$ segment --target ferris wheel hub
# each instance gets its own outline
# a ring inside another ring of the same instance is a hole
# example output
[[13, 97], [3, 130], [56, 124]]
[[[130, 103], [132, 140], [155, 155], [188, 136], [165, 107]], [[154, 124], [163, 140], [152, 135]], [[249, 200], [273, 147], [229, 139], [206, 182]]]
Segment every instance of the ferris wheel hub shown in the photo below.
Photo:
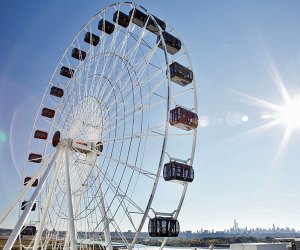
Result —
[[52, 143], [53, 147], [57, 147], [59, 145], [63, 146], [61, 147], [66, 147], [71, 148], [71, 149], [84, 154], [92, 153], [97, 155], [98, 156], [100, 155], [103, 150], [103, 143], [100, 141], [96, 142], [84, 140], [70, 139], [65, 139], [61, 140], [61, 138], [60, 131], [56, 131], [53, 136], [52, 141]]

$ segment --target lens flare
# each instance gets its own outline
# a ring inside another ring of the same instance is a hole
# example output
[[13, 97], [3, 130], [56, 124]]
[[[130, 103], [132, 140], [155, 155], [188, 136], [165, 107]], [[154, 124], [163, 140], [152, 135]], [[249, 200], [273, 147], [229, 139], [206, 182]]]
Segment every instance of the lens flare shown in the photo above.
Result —
[[289, 102], [283, 107], [282, 106], [282, 110], [280, 113], [280, 118], [281, 122], [291, 129], [291, 130], [300, 129], [300, 96], [298, 96], [294, 98], [291, 98]]
[[7, 136], [4, 132], [0, 131], [0, 143], [5, 143], [7, 140]]
[[242, 117], [242, 121], [245, 122], [246, 122], [250, 119], [249, 118], [247, 115], [243, 115]]

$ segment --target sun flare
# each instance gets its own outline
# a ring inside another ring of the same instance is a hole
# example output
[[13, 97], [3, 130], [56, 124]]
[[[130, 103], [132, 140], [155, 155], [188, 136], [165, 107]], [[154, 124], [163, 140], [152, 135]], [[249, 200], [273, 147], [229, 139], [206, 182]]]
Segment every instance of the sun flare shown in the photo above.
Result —
[[292, 138], [294, 138], [293, 133], [300, 131], [300, 92], [296, 93], [290, 94], [287, 88], [285, 83], [281, 77], [272, 60], [269, 61], [270, 69], [270, 75], [283, 100], [281, 104], [274, 102], [269, 102], [268, 100], [264, 99], [234, 90], [229, 90], [232, 92], [239, 95], [243, 98], [243, 102], [247, 102], [251, 105], [258, 107], [261, 111], [260, 119], [263, 123], [241, 134], [240, 136], [253, 136], [260, 135], [263, 131], [267, 131], [276, 127], [284, 127], [283, 132], [281, 140], [278, 146], [277, 151], [274, 157], [272, 165], [281, 157], [286, 150], [289, 143]]
[[291, 100], [283, 106], [282, 109], [279, 114], [280, 119], [282, 124], [284, 124], [292, 130], [299, 129], [300, 129], [300, 96], [298, 96], [294, 98], [289, 99]]

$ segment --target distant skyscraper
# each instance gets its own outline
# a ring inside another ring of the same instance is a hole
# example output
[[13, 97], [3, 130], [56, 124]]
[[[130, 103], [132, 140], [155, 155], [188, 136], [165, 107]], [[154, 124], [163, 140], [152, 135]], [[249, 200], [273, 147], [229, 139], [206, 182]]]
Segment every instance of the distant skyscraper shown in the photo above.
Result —
[[234, 220], [234, 224], [233, 228], [236, 233], [238, 230], [238, 224], [235, 218]]

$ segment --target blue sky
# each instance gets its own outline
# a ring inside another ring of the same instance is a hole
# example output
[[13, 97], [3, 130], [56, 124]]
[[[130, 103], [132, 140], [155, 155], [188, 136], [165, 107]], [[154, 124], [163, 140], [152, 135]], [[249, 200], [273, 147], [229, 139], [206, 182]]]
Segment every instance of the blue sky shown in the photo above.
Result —
[[[285, 103], [277, 83], [280, 76], [290, 96], [300, 94], [300, 42], [299, 17], [300, 3], [296, 1], [154, 1], [137, 1], [155, 15], [164, 19], [174, 27], [182, 37], [191, 57], [198, 86], [199, 116], [208, 120], [208, 126], [199, 127], [196, 154], [194, 165], [196, 175], [195, 180], [189, 187], [188, 193], [180, 216], [182, 228], [196, 230], [202, 228], [220, 230], [233, 225], [233, 219], [237, 219], [240, 226], [256, 227], [287, 226], [299, 229], [297, 209], [300, 205], [300, 171], [298, 167], [300, 145], [299, 140], [299, 131], [294, 131], [285, 148], [278, 153], [278, 149], [286, 128], [284, 124], [262, 130], [258, 133], [247, 133], [266, 123], [260, 116], [271, 111], [266, 107], [256, 105], [255, 100], [244, 97], [246, 94], [278, 105]], [[0, 214], [18, 193], [21, 183], [18, 171], [22, 171], [22, 166], [28, 140], [36, 111], [51, 75], [66, 47], [81, 28], [93, 15], [114, 1], [69, 1], [17, 1], [1, 2], [0, 15], [1, 32], [0, 41], [1, 52], [0, 79]], [[248, 121], [242, 121], [242, 116], [248, 117]]]

